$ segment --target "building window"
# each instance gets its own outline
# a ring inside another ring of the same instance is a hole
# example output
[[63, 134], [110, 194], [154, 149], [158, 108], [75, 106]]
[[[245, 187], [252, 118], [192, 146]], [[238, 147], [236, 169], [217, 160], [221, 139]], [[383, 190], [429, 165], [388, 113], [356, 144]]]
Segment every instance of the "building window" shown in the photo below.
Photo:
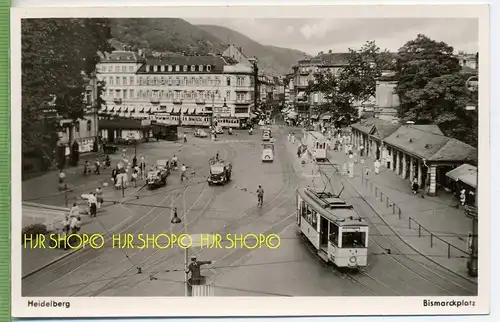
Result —
[[148, 98], [152, 97], [151, 96], [151, 92], [152, 91], [148, 90], [146, 96]]
[[135, 98], [135, 96], [134, 89], [130, 89], [130, 97], [131, 99]]
[[178, 65], [176, 65], [176, 69], [175, 69], [177, 72], [180, 71], [180, 66]]
[[150, 72], [150, 66], [148, 65], [146, 65], [146, 72]]
[[198, 68], [198, 69], [201, 73], [203, 70], [203, 65], [199, 65]]
[[153, 71], [156, 72], [157, 72], [157, 66], [155, 65], [153, 65]]
[[227, 86], [231, 86], [231, 79], [232, 78], [228, 77], [226, 79], [226, 84]]
[[128, 70], [129, 68], [129, 72], [133, 72], [134, 71], [134, 67], [133, 66], [129, 66]]
[[[187, 86], [188, 84], [188, 80], [186, 76], [183, 81], [183, 86]], [[185, 66], [186, 68], [188, 67], [186, 66]]]
[[188, 70], [188, 66], [187, 65], [183, 65], [183, 72], [187, 72]]
[[128, 98], [127, 95], [128, 94], [126, 89], [124, 89], [123, 92], [123, 98], [126, 99]]
[[226, 91], [226, 99], [229, 100], [230, 100], [231, 92], [232, 91]]
[[129, 85], [134, 85], [134, 77], [130, 77], [129, 80]]
[[116, 85], [120, 85], [120, 78], [118, 77], [115, 78]]
[[173, 69], [174, 68], [170, 65], [168, 65], [168, 70], [170, 73]]
[[212, 84], [212, 80], [211, 77], [208, 77], [207, 82], [209, 86], [210, 86], [214, 85]]
[[165, 77], [161, 77], [161, 85], [165, 85], [166, 81]]
[[176, 86], [180, 86], [181, 82], [180, 78], [178, 76], [176, 79]]
[[78, 133], [80, 132], [80, 121], [75, 121], [75, 126], [74, 124], [75, 130], [75, 132]]
[[126, 66], [122, 66], [121, 69], [122, 72], [126, 72]]
[[211, 71], [211, 66], [209, 65], [206, 66], [207, 71]]
[[191, 65], [190, 71], [191, 70], [193, 73], [195, 70], [195, 65]]
[[119, 66], [115, 66], [115, 72], [119, 72], [120, 68], [119, 70]]
[[165, 70], [165, 65], [161, 65], [161, 72], [164, 72]]
[[168, 86], [171, 86], [172, 84], [172, 79], [170, 76], [168, 79]]
[[122, 77], [122, 79], [123, 85], [127, 85], [127, 78], [126, 77]]
[[93, 121], [89, 120], [87, 122], [87, 132], [91, 132], [92, 126], [92, 122]]
[[161, 90], [160, 93], [160, 97], [163, 98], [165, 93], [164, 94], [164, 90]]
[[158, 85], [158, 79], [155, 77], [153, 81], [154, 81], [154, 85]]

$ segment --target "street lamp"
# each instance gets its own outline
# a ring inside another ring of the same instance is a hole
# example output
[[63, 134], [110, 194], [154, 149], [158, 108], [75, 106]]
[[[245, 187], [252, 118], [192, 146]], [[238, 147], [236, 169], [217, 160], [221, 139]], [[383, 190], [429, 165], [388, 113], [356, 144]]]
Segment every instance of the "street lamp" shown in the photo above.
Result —
[[[188, 248], [184, 246], [185, 264], [184, 262], [185, 280], [185, 295], [186, 297], [190, 296], [189, 293], [189, 278], [188, 273], [189, 275], [188, 264]], [[182, 221], [179, 217], [177, 212], [177, 208], [174, 208], [174, 214], [172, 220], [171, 218], [171, 223], [174, 224], [178, 224], [182, 222]], [[184, 232], [186, 233], [187, 228], [186, 223], [185, 221], [184, 223]]]

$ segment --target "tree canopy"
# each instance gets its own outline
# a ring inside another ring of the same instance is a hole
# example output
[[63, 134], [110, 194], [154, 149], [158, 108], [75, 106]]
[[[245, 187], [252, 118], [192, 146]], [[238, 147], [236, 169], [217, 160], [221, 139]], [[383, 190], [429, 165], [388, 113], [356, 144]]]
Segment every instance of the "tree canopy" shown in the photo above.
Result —
[[111, 37], [108, 19], [55, 19], [24, 19], [22, 23], [22, 108], [23, 118], [22, 123], [23, 149], [31, 150], [35, 147], [53, 147], [58, 140], [57, 135], [59, 123], [56, 119], [42, 117], [48, 108], [53, 110], [60, 116], [74, 120], [83, 117], [85, 112], [84, 95], [88, 81], [88, 77], [94, 73], [96, 65], [99, 61], [99, 53], [112, 51], [108, 41]]
[[358, 112], [354, 107], [355, 102], [361, 103], [365, 102], [375, 95], [376, 87], [376, 79], [381, 75], [382, 71], [391, 68], [393, 63], [393, 56], [386, 50], [382, 51], [374, 41], [369, 41], [358, 50], [350, 49], [346, 59], [346, 64], [336, 73], [329, 72], [317, 74], [314, 82], [309, 85], [307, 89], [307, 93], [321, 92], [324, 96], [326, 103], [319, 107], [319, 112], [328, 112], [332, 113], [334, 118], [343, 117], [353, 120], [357, 118]]
[[477, 93], [471, 92], [467, 89], [466, 84], [467, 79], [470, 75], [462, 74], [458, 59], [453, 55], [453, 48], [445, 43], [433, 40], [424, 35], [418, 35], [415, 39], [408, 42], [399, 49], [396, 67], [397, 85], [395, 89], [400, 99], [400, 104], [398, 112], [403, 121], [410, 120], [418, 124], [437, 124], [445, 135], [453, 137], [477, 147], [477, 111], [467, 111], [466, 106], [470, 104], [477, 105]]

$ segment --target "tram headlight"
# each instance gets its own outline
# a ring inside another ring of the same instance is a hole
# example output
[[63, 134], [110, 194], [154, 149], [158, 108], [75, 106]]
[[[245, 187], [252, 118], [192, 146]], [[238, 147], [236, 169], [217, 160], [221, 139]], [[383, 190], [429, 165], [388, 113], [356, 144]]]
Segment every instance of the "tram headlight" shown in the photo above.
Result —
[[354, 264], [355, 262], [356, 264], [357, 258], [355, 256], [351, 256], [349, 260], [350, 262]]

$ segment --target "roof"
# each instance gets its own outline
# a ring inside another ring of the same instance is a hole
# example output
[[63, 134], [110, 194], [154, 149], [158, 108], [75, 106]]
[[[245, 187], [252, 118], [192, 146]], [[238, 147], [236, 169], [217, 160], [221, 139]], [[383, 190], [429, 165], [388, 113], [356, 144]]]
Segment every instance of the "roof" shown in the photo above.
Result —
[[391, 122], [377, 118], [373, 117], [371, 118], [363, 119], [359, 122], [352, 125], [351, 127], [363, 133], [371, 135], [381, 140], [385, 139], [387, 137], [396, 131], [401, 125], [399, 124], [395, 124]]
[[430, 125], [410, 125], [410, 127], [411, 127], [422, 130], [428, 132], [434, 133], [435, 134], [444, 135], [443, 133], [437, 125], [432, 124]]
[[141, 124], [141, 120], [124, 118], [117, 118], [109, 120], [104, 119], [99, 121], [98, 123], [99, 129], [141, 129], [146, 127], [148, 127]]
[[452, 180], [461, 181], [474, 188], [478, 187], [477, 186], [477, 167], [474, 166], [469, 164], [464, 164], [446, 173], [446, 176], [450, 177]]
[[441, 134], [427, 131], [419, 126], [411, 125], [402, 125], [393, 133], [387, 137], [384, 141], [388, 144], [422, 159], [433, 161], [451, 161], [455, 162], [459, 161], [464, 162], [473, 161], [477, 161], [477, 149], [467, 144], [452, 138], [447, 137]]
[[198, 70], [198, 66], [202, 65], [211, 67], [211, 71], [204, 70], [204, 72], [222, 73], [224, 66], [229, 66], [237, 64], [239, 63], [232, 58], [219, 56], [182, 56], [177, 56], [149, 57], [144, 65], [139, 68], [138, 73], [173, 73], [177, 74], [183, 71], [182, 67], [179, 72], [174, 69], [170, 72], [167, 70], [163, 72], [159, 71], [155, 72], [152, 70], [146, 71], [146, 65], [151, 66], [188, 66], [188, 72], [191, 72], [191, 66], [196, 66], [196, 73], [201, 73]]
[[114, 51], [111, 53], [107, 53], [103, 59], [101, 59], [101, 62], [135, 62], [144, 61], [144, 58], [140, 57], [138, 53], [130, 51]]

